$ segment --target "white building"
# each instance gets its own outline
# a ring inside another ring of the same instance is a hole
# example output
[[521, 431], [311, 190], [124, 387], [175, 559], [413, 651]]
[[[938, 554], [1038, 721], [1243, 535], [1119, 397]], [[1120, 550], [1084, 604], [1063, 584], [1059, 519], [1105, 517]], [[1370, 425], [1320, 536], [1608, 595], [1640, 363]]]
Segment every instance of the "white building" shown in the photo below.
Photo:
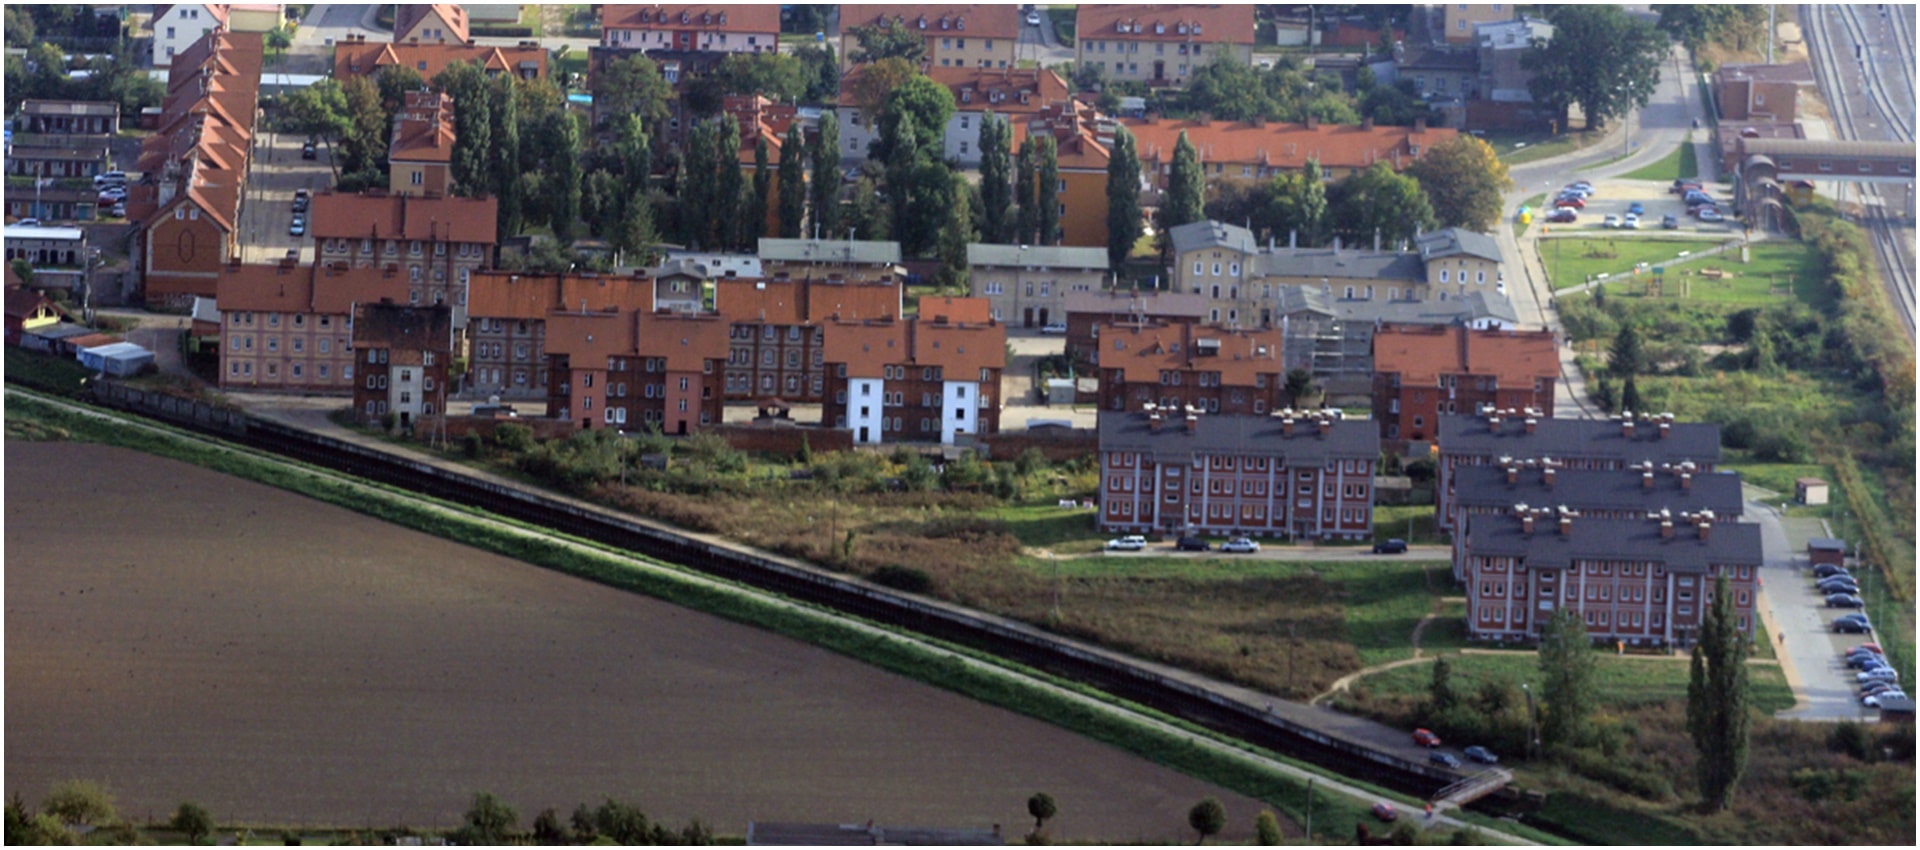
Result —
[[158, 13], [150, 20], [153, 37], [152, 65], [157, 68], [169, 68], [174, 56], [211, 31], [227, 28], [230, 11], [229, 4], [173, 4], [156, 6]]

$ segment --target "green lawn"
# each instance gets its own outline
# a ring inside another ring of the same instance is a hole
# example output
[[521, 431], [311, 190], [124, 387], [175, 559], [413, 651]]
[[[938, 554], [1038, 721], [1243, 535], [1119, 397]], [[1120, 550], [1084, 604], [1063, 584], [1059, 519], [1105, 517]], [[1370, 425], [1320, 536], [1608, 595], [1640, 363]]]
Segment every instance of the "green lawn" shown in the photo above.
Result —
[[1553, 135], [1542, 133], [1526, 133], [1522, 134], [1491, 132], [1486, 133], [1483, 138], [1509, 166], [1522, 164], [1574, 152], [1592, 144], [1600, 138], [1600, 134], [1580, 131]]
[[1689, 142], [1683, 142], [1665, 157], [1654, 163], [1621, 176], [1626, 179], [1662, 181], [1668, 183], [1676, 179], [1692, 178], [1698, 176], [1698, 166], [1695, 146]]
[[[1770, 242], [1753, 245], [1749, 251], [1750, 262], [1741, 264], [1737, 250], [1712, 256], [1665, 262], [1665, 279], [1660, 296], [1739, 307], [1767, 305], [1789, 297], [1817, 306], [1825, 296], [1820, 283], [1817, 257], [1811, 248], [1799, 242]], [[1609, 296], [1650, 297], [1650, 277], [1644, 276], [1633, 282], [1610, 283]], [[1702, 242], [1668, 242], [1665, 249], [1648, 249], [1653, 255], [1665, 250], [1670, 256], [1680, 250], [1700, 250]], [[1624, 260], [1630, 244], [1641, 240], [1613, 240]], [[1548, 267], [1558, 290], [1561, 279], [1550, 262]], [[1634, 260], [1663, 264], [1654, 256], [1641, 256]], [[1725, 275], [1714, 279], [1701, 272], [1717, 270]], [[1625, 271], [1628, 266], [1615, 265], [1609, 271]], [[1543, 249], [1543, 257], [1551, 260], [1552, 249]], [[1580, 278], [1567, 278], [1572, 286]]]
[[[1623, 657], [1596, 651], [1595, 682], [1599, 706], [1623, 708], [1686, 701], [1690, 666], [1684, 658]], [[1503, 680], [1512, 685], [1540, 682], [1538, 657], [1531, 653], [1449, 655], [1455, 686], [1470, 692], [1481, 681], [1489, 679]], [[1364, 677], [1354, 684], [1382, 694], [1420, 695], [1431, 689], [1432, 671], [1426, 664], [1404, 666]], [[1795, 701], [1778, 665], [1752, 664], [1749, 669], [1754, 707], [1768, 714], [1791, 707]]]
[[1719, 463], [1716, 469], [1740, 473], [1743, 482], [1768, 489], [1780, 494], [1784, 498], [1791, 498], [1794, 491], [1794, 482], [1796, 478], [1807, 477], [1820, 478], [1831, 482], [1834, 477], [1832, 471], [1820, 464], [1792, 464], [1756, 461], [1736, 461]]
[[1435, 524], [1435, 508], [1432, 504], [1417, 505], [1375, 505], [1373, 518], [1376, 538], [1398, 537], [1412, 543], [1442, 543], [1447, 541], [1437, 530]]
[[[1683, 252], [1697, 252], [1714, 244], [1703, 240], [1660, 238], [1642, 238], [1630, 236], [1544, 238], [1536, 245], [1555, 291], [1584, 284], [1592, 277], [1604, 274], [1621, 274], [1634, 269], [1638, 263], [1663, 264], [1675, 260]], [[1617, 286], [1609, 290], [1609, 295], [1616, 294]]]

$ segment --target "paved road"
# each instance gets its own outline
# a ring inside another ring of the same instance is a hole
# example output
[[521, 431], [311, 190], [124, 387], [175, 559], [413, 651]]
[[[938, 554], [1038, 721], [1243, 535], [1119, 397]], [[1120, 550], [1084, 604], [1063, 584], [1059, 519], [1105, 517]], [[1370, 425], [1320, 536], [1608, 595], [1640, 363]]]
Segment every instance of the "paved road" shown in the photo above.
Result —
[[1016, 55], [1018, 59], [1036, 61], [1040, 67], [1050, 67], [1074, 61], [1074, 49], [1060, 42], [1048, 16], [1043, 13], [1039, 25], [1027, 25], [1023, 10]]
[[331, 186], [333, 178], [329, 164], [330, 152], [324, 144], [320, 145], [315, 160], [301, 160], [300, 152], [304, 137], [268, 131], [257, 143], [242, 216], [242, 236], [240, 241], [243, 259], [251, 264], [277, 262], [291, 249], [300, 249], [302, 263], [314, 262], [315, 254], [311, 236], [294, 236], [289, 233], [294, 191], [302, 187], [316, 193]]

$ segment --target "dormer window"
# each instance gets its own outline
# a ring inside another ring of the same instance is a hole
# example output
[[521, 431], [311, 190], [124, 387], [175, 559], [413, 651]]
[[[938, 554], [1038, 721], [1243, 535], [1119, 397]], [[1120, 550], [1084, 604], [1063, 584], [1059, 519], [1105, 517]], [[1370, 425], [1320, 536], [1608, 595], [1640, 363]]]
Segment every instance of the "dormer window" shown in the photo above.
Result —
[[960, 18], [956, 20], [955, 27], [959, 30], [964, 31], [965, 26], [964, 23], [964, 18]]
[[917, 19], [917, 27], [920, 29], [926, 29], [927, 25], [927, 19], [923, 16]]
[[683, 11], [681, 14], [681, 23], [686, 24], [690, 23], [691, 17], [689, 12]]
[[723, 11], [719, 14], [718, 23], [723, 26], [727, 24], [727, 13]]
[[1180, 22], [1177, 26], [1177, 34], [1184, 35], [1188, 33], [1188, 25], [1184, 22]]
[[703, 13], [702, 18], [702, 24], [707, 25], [711, 24], [711, 13]]
[[1197, 35], [1202, 32], [1202, 27], [1200, 23], [1195, 23], [1192, 28], [1193, 34]]
[[1165, 30], [1163, 23], [1157, 22], [1154, 25], [1155, 34], [1164, 34]]
[[943, 17], [939, 22], [941, 30], [947, 30], [951, 28], [951, 21], [947, 18]]
[[1116, 21], [1116, 32], [1120, 33], [1124, 33], [1128, 32], [1128, 27], [1126, 21]]

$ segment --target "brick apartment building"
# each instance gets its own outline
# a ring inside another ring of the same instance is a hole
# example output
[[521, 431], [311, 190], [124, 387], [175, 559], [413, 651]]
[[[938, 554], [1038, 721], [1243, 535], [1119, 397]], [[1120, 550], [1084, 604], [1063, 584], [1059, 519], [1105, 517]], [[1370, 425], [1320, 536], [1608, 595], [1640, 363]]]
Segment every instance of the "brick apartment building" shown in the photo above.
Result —
[[352, 339], [359, 373], [353, 384], [353, 411], [365, 422], [373, 422], [390, 413], [396, 414], [399, 428], [409, 429], [422, 417], [445, 412], [449, 387], [449, 369], [455, 354], [451, 307], [443, 304], [420, 306], [383, 302], [354, 304]]
[[219, 385], [224, 389], [273, 390], [350, 394], [356, 390], [353, 324], [356, 306], [404, 299], [406, 283], [396, 270], [318, 265], [302, 267], [289, 260], [277, 264], [231, 264], [220, 271], [215, 299], [219, 312]]
[[389, 150], [390, 178], [388, 190], [394, 195], [441, 196], [453, 194], [451, 160], [455, 137], [453, 99], [444, 93], [428, 90], [403, 92], [403, 104], [394, 117], [394, 127]]
[[629, 312], [615, 309], [581, 313], [555, 312], [548, 317], [548, 416], [577, 422], [583, 430], [603, 426], [627, 431], [655, 427], [668, 434], [683, 435], [722, 422], [729, 325], [718, 315], [668, 312]]
[[1437, 523], [1450, 528], [1455, 471], [1464, 467], [1504, 464], [1515, 458], [1551, 458], [1563, 470], [1622, 470], [1647, 461], [1659, 467], [1692, 463], [1697, 474], [1713, 473], [1721, 455], [1719, 426], [1710, 423], [1675, 423], [1671, 414], [1618, 416], [1608, 420], [1543, 419], [1538, 411], [1490, 410], [1468, 415], [1441, 415], [1438, 441], [1439, 465], [1436, 491]]
[[[926, 76], [953, 92], [955, 110], [943, 130], [943, 155], [969, 169], [977, 169], [981, 160], [979, 139], [982, 123], [989, 113], [1014, 125], [1024, 125], [1048, 106], [1067, 101], [1071, 93], [1067, 83], [1052, 70], [972, 67], [926, 68]], [[855, 65], [843, 78], [838, 101], [842, 158], [848, 162], [864, 159], [871, 143], [879, 139], [878, 116], [862, 110], [860, 77], [865, 73], [866, 65]]]
[[1282, 337], [1279, 329], [1253, 330], [1224, 328], [1183, 323], [1157, 324], [1127, 322], [1097, 325], [1100, 389], [1100, 411], [1141, 411], [1153, 406], [1163, 410], [1193, 408], [1206, 414], [1261, 415], [1285, 407], [1285, 366], [1281, 357]]
[[1098, 327], [1109, 324], [1199, 324], [1205, 320], [1207, 308], [1205, 298], [1196, 295], [1161, 291], [1116, 291], [1071, 292], [1064, 300], [1067, 331], [1066, 351], [1077, 368], [1094, 367], [1098, 361]]
[[1006, 343], [1005, 326], [991, 320], [986, 301], [972, 298], [923, 298], [919, 316], [905, 320], [829, 321], [824, 328], [825, 378], [822, 425], [852, 430], [856, 445], [908, 441], [954, 444], [960, 434], [997, 434]]
[[1551, 417], [1560, 362], [1552, 331], [1476, 330], [1457, 325], [1445, 326], [1383, 326], [1374, 332], [1373, 417], [1379, 424], [1382, 443], [1390, 450], [1405, 452], [1407, 443], [1429, 441], [1437, 434], [1440, 414], [1472, 413], [1488, 406], [1498, 409], [1535, 409], [1544, 417]]
[[1728, 576], [1740, 632], [1751, 635], [1758, 569], [1763, 561], [1759, 526], [1724, 522], [1710, 512], [1663, 514], [1622, 519], [1593, 519], [1573, 510], [1530, 508], [1505, 514], [1475, 517], [1468, 528], [1464, 572], [1468, 589], [1468, 634], [1480, 640], [1534, 640], [1556, 608], [1569, 607], [1580, 614], [1592, 639], [1639, 644], [1686, 646], [1696, 639], [1718, 575]]
[[616, 50], [700, 52], [717, 53], [777, 53], [781, 10], [776, 5], [731, 4], [608, 4], [601, 7], [602, 37], [600, 47]]
[[462, 394], [477, 397], [499, 396], [504, 399], [546, 399], [548, 395], [547, 317], [557, 311], [595, 312], [610, 309], [632, 312], [654, 311], [654, 280], [647, 275], [605, 276], [586, 274], [521, 274], [498, 271], [481, 271], [471, 275], [468, 330], [469, 367], [462, 388]]
[[466, 42], [404, 42], [368, 41], [363, 34], [354, 34], [334, 45], [334, 78], [342, 80], [357, 76], [373, 76], [388, 65], [414, 69], [425, 80], [430, 81], [455, 62], [466, 62], [478, 65], [487, 77], [508, 74], [527, 80], [545, 79], [548, 74], [548, 51], [536, 42], [525, 41], [513, 46], [483, 45]]
[[726, 399], [734, 401], [776, 398], [792, 403], [818, 403], [825, 392], [825, 325], [835, 321], [891, 320], [903, 317], [903, 288], [891, 278], [874, 281], [836, 279], [820, 280], [796, 280], [782, 276], [769, 280], [730, 279], [716, 282], [716, 309], [729, 323], [728, 368], [724, 386]]
[[320, 263], [399, 268], [409, 284], [405, 297], [409, 304], [446, 304], [452, 307], [455, 327], [464, 329], [467, 323], [469, 278], [473, 272], [492, 265], [492, 250], [496, 242], [497, 198], [396, 195], [379, 190], [347, 195], [329, 191], [316, 194], [312, 199], [309, 230], [314, 239]]
[[1336, 411], [1280, 412], [1270, 416], [1208, 416], [1192, 410], [1154, 408], [1138, 412], [1100, 412], [1098, 428], [1101, 465], [1099, 526], [1110, 532], [1192, 531], [1209, 534], [1241, 534], [1309, 539], [1364, 539], [1372, 535], [1372, 480], [1378, 452], [1372, 424], [1341, 419]]

